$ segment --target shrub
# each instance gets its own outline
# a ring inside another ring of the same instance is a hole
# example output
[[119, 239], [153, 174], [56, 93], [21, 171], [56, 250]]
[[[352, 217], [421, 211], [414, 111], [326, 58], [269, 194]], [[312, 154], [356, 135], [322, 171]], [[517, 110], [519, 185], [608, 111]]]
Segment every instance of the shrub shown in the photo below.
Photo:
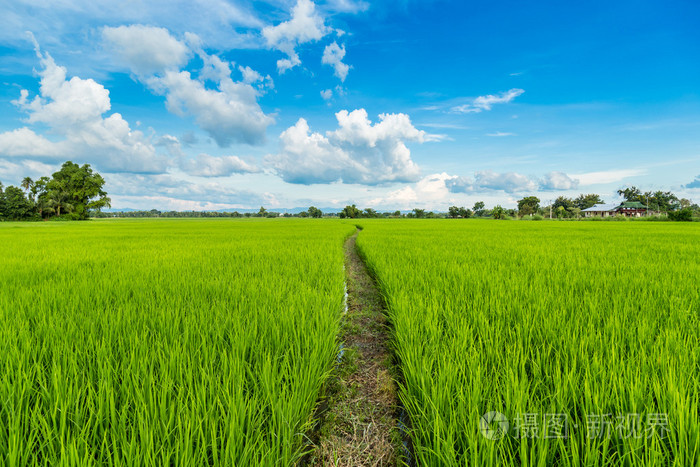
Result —
[[672, 211], [668, 212], [668, 219], [672, 221], [681, 221], [688, 222], [692, 221], [693, 213], [690, 208], [684, 208], [677, 211]]

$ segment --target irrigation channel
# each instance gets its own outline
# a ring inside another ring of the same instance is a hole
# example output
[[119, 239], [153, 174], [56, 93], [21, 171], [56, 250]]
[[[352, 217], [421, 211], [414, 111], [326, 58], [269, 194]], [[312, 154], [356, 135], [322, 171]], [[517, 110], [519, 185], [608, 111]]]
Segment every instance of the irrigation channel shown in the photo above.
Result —
[[357, 251], [356, 242], [359, 230], [345, 242], [345, 266], [347, 277], [347, 310], [342, 320], [340, 333], [341, 349], [334, 373], [329, 380], [323, 400], [317, 412], [318, 424], [312, 435], [314, 450], [304, 463], [308, 465], [359, 466], [386, 466], [406, 462], [409, 455], [405, 433], [400, 427], [401, 410], [398, 403], [396, 385], [397, 370], [391, 349], [389, 324], [386, 317], [382, 297], [375, 282]]

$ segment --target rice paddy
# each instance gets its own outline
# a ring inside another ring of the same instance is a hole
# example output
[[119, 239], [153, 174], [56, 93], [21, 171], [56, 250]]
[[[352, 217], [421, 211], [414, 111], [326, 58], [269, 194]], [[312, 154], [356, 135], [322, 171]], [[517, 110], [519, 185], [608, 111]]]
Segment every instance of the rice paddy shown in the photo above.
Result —
[[354, 226], [324, 222], [247, 222], [162, 220], [74, 223], [0, 224], [0, 244], [4, 245], [0, 271], [0, 465], [192, 465], [291, 465], [303, 455], [306, 432], [324, 379], [335, 358], [338, 322], [344, 301], [343, 239], [355, 230]]
[[384, 291], [394, 329], [395, 348], [404, 379], [399, 395], [409, 415], [417, 465], [436, 465], [687, 466], [700, 464], [700, 261], [700, 231], [692, 225], [638, 223], [406, 221], [389, 223], [365, 221], [357, 244]]
[[[307, 450], [315, 410], [338, 353], [338, 330], [344, 304], [343, 241], [356, 230], [350, 221], [298, 219], [223, 220], [152, 220], [22, 224], [0, 222], [0, 382], [0, 465], [191, 465], [283, 466], [299, 464]], [[399, 391], [416, 465], [690, 466], [700, 464], [700, 233], [695, 224], [362, 219], [357, 244], [386, 301], [392, 342], [400, 372]]]

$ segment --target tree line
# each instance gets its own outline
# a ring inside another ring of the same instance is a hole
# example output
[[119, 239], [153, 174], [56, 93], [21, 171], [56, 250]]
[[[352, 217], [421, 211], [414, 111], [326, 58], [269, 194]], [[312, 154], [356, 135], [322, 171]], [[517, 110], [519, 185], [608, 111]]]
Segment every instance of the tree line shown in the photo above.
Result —
[[101, 175], [93, 171], [89, 164], [79, 165], [67, 160], [51, 177], [44, 176], [35, 181], [28, 177], [24, 178], [19, 187], [10, 185], [5, 188], [0, 182], [0, 220], [32, 220], [53, 219], [78, 220], [88, 219], [92, 213], [99, 212], [102, 208], [110, 206], [110, 199], [103, 189], [105, 182]]
[[[566, 218], [579, 218], [582, 211], [605, 202], [599, 194], [581, 194], [575, 198], [560, 196], [550, 204], [542, 205], [540, 199], [535, 196], [527, 196], [517, 201], [517, 208], [511, 209], [504, 208], [499, 205], [490, 210], [485, 210], [483, 202], [476, 202], [472, 210], [464, 207], [451, 206], [448, 210], [447, 217], [452, 218], [487, 217], [498, 219], [531, 217], [538, 219], [549, 217], [561, 219]], [[648, 207], [649, 212], [665, 216], [670, 220], [692, 220], [693, 216], [700, 216], [700, 206], [685, 198], [679, 198], [673, 193], [669, 191], [651, 191], [643, 192], [638, 188], [634, 186], [629, 188], [620, 189], [616, 192], [627, 202], [639, 202]]]

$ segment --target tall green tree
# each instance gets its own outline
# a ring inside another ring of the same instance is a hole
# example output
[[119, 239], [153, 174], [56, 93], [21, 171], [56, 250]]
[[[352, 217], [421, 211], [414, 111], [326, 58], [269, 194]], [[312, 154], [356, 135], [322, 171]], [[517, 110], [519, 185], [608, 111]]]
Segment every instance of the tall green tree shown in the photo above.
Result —
[[355, 204], [354, 204], [350, 206], [349, 205], [344, 208], [339, 214], [340, 219], [341, 218], [359, 218], [361, 215], [361, 210], [357, 208]]
[[622, 196], [625, 200], [631, 202], [636, 201], [643, 202], [643, 194], [640, 189], [634, 186], [627, 188], [617, 190], [618, 195]]
[[575, 205], [574, 201], [570, 198], [564, 196], [560, 196], [554, 201], [553, 206], [554, 210], [559, 210], [560, 206], [564, 208], [564, 210], [568, 210], [574, 207], [575, 207]]
[[603, 204], [604, 200], [597, 194], [580, 194], [574, 201], [574, 206], [582, 210], [592, 207], [597, 204]]
[[45, 217], [52, 212], [50, 206], [48, 195], [47, 186], [50, 181], [49, 177], [43, 176], [35, 181], [31, 190], [35, 201], [35, 208], [40, 217]]
[[371, 208], [366, 208], [362, 214], [362, 217], [371, 218], [376, 218], [380, 217], [379, 213], [375, 210]]
[[652, 209], [664, 212], [668, 212], [677, 210], [681, 208], [681, 203], [677, 196], [671, 192], [655, 191], [657, 192], [646, 192], [642, 202], [647, 205]]
[[56, 215], [71, 214], [72, 219], [87, 219], [89, 214], [110, 206], [110, 200], [103, 189], [105, 182], [101, 175], [93, 171], [88, 163], [81, 166], [70, 161], [66, 161], [62, 166], [60, 170], [52, 175], [51, 179], [46, 185], [47, 196], [49, 200], [48, 204], [55, 210]]
[[29, 200], [33, 202], [33, 197], [34, 181], [29, 177], [25, 177], [22, 181], [20, 185], [27, 193]]
[[477, 201], [474, 205], [472, 209], [474, 213], [475, 216], [480, 217], [484, 215], [485, 209], [485, 203], [482, 201]]
[[4, 192], [4, 203], [3, 213], [5, 218], [12, 220], [21, 220], [26, 219], [32, 216], [32, 204], [20, 188], [13, 186], [8, 186]]
[[523, 198], [518, 201], [518, 211], [520, 216], [530, 215], [536, 213], [539, 208], [540, 199], [534, 196], [529, 196]]
[[320, 218], [324, 215], [323, 214], [321, 210], [313, 206], [310, 206], [307, 212], [310, 217], [316, 218]]
[[492, 215], [494, 219], [505, 219], [506, 217], [506, 212], [504, 208], [499, 205], [498, 205], [494, 207], [492, 211]]
[[49, 213], [58, 216], [69, 214], [73, 211], [74, 206], [71, 202], [71, 194], [67, 187], [65, 182], [59, 181], [51, 180], [47, 187], [46, 202], [46, 206], [45, 210]]
[[471, 216], [472, 212], [469, 210], [463, 207], [452, 206], [448, 208], [448, 217], [453, 218], [467, 218]]
[[617, 193], [627, 201], [637, 201], [648, 206], [650, 210], [665, 212], [677, 210], [681, 208], [681, 203], [676, 195], [669, 191], [664, 192], [659, 190], [654, 192], [651, 191], [643, 192], [638, 188], [632, 185], [632, 187], [618, 190]]

